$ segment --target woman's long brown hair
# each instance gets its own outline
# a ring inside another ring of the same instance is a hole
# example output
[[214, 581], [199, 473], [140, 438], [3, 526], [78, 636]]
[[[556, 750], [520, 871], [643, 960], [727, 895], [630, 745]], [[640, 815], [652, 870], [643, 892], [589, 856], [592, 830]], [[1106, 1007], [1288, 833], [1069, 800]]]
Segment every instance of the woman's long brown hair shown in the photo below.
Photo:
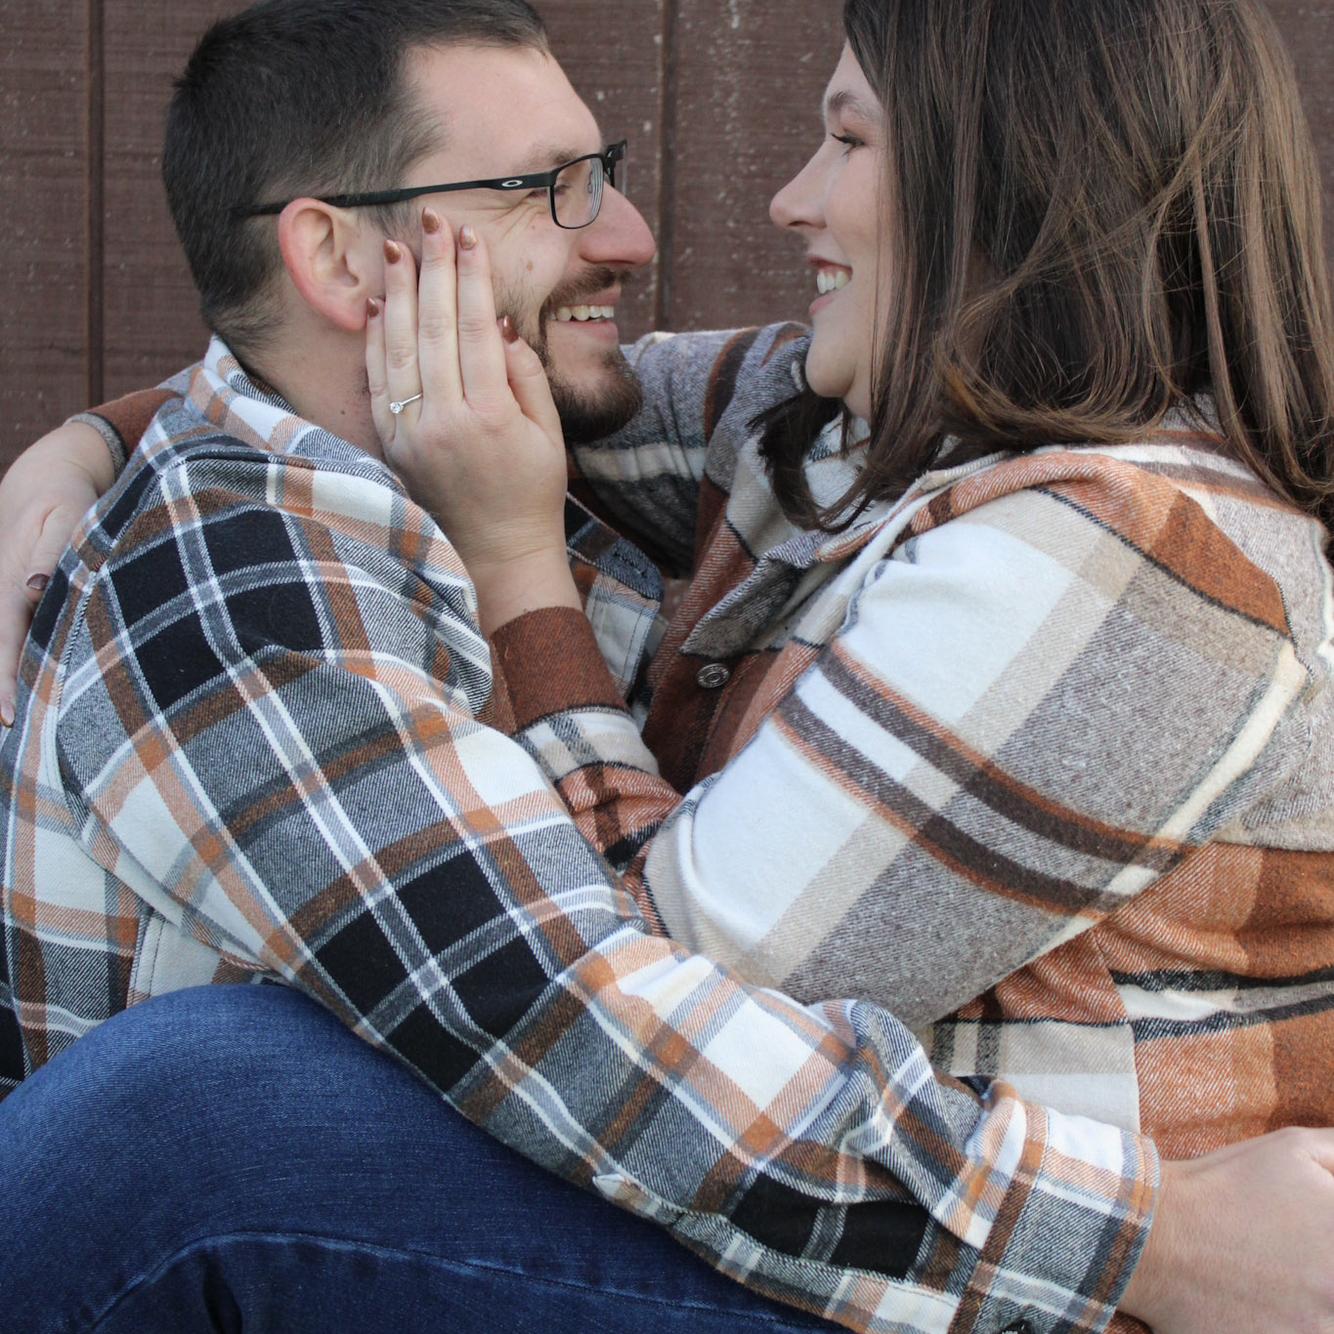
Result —
[[1319, 173], [1290, 62], [1270, 17], [1253, 0], [847, 0], [843, 21], [852, 50], [884, 107], [890, 190], [883, 206], [890, 300], [876, 333], [884, 352], [873, 384], [872, 434], [857, 482], [834, 506], [818, 507], [800, 468], [812, 428], [833, 417], [835, 406], [807, 394], [766, 417], [764, 446], [780, 501], [794, 520], [836, 530], [868, 504], [901, 494], [955, 436], [964, 456], [1062, 443], [1112, 443], [1140, 438], [1168, 413], [1212, 394], [1227, 447], [1278, 493], [1334, 528], [1334, 345], [1322, 230]]

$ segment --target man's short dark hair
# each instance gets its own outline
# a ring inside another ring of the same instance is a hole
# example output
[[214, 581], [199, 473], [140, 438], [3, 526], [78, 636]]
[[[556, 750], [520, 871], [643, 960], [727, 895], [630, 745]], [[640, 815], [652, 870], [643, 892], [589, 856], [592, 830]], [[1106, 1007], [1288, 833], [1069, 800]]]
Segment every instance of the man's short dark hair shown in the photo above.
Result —
[[548, 49], [543, 21], [525, 0], [267, 0], [215, 24], [200, 41], [176, 87], [167, 122], [162, 173], [173, 218], [199, 292], [204, 320], [237, 350], [259, 347], [275, 325], [269, 284], [281, 265], [273, 219], [236, 220], [234, 209], [287, 197], [365, 191], [395, 187], [413, 164], [438, 145], [441, 128], [411, 102], [403, 75], [406, 57], [413, 48], [456, 43]]

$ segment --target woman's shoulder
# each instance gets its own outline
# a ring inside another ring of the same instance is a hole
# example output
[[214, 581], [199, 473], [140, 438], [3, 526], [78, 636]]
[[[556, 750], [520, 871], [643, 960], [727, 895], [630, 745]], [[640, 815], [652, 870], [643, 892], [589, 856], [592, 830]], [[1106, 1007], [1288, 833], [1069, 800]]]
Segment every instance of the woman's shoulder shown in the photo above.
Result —
[[1172, 423], [1142, 439], [1124, 443], [1079, 443], [1045, 446], [1024, 453], [1004, 449], [951, 466], [948, 447], [941, 456], [941, 466], [917, 479], [907, 498], [919, 501], [911, 529], [916, 535], [1009, 497], [1037, 500], [1055, 497], [1138, 547], [1159, 550], [1170, 540], [1173, 522], [1190, 512], [1225, 537], [1240, 541], [1255, 533], [1264, 534], [1265, 544], [1251, 552], [1257, 559], [1266, 555], [1275, 533], [1289, 532], [1306, 553], [1329, 539], [1318, 520], [1275, 492], [1243, 462], [1231, 456], [1221, 435]]
[[1174, 424], [1130, 444], [1049, 446], [1026, 454], [1002, 453], [920, 478], [909, 499], [913, 512], [903, 522], [895, 543], [917, 540], [952, 525], [1004, 531], [1018, 544], [1082, 569], [1127, 562], [1155, 581], [1167, 581], [1180, 597], [1196, 600], [1272, 630], [1291, 641], [1306, 666], [1328, 676], [1334, 577], [1327, 552], [1329, 536], [1319, 521], [1270, 489], [1252, 470], [1229, 454], [1220, 436]]

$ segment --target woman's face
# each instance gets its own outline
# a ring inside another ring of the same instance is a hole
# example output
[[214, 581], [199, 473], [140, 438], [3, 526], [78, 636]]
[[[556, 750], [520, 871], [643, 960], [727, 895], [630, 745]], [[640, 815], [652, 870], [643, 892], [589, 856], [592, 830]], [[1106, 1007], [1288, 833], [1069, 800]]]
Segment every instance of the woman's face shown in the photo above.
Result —
[[822, 396], [842, 398], [854, 415], [870, 416], [872, 374], [878, 358], [874, 344], [876, 317], [885, 288], [881, 222], [885, 205], [882, 107], [847, 45], [828, 85], [824, 101], [825, 137], [800, 173], [773, 198], [770, 213], [776, 225], [802, 234], [819, 294], [810, 308], [813, 336], [805, 370], [810, 387]]

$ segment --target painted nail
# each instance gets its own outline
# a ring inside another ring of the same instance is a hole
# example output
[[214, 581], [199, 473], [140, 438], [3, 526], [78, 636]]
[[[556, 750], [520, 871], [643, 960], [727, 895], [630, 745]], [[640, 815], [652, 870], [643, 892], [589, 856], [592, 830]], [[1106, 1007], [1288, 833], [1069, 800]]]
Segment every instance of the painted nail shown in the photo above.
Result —
[[461, 248], [465, 250], [471, 250], [475, 248], [477, 244], [477, 237], [474, 229], [471, 224], [464, 224], [460, 231], [459, 242]]
[[394, 240], [386, 239], [384, 245], [384, 253], [386, 261], [391, 264], [396, 264], [402, 259], [402, 249]]
[[373, 320], [379, 316], [381, 311], [380, 303], [373, 297], [367, 299], [367, 314], [368, 318]]
[[26, 582], [27, 588], [35, 592], [40, 593], [44, 592], [49, 585], [50, 581], [49, 576], [39, 573], [31, 576]]
[[431, 234], [437, 234], [441, 229], [441, 219], [433, 209], [427, 208], [422, 212], [422, 224], [424, 232]]
[[515, 343], [518, 339], [518, 332], [511, 317], [506, 315], [499, 319], [499, 324], [501, 335], [505, 342], [510, 343]]

